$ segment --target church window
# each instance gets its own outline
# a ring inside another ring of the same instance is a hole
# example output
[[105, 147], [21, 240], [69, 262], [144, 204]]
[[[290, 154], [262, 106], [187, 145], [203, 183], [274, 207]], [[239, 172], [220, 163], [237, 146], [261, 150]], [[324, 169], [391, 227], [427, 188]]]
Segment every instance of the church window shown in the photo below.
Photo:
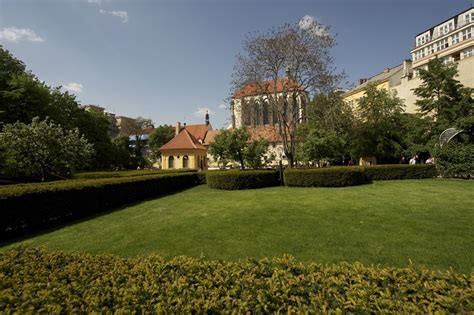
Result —
[[173, 169], [174, 167], [174, 157], [172, 156], [171, 155], [168, 159], [168, 168]]

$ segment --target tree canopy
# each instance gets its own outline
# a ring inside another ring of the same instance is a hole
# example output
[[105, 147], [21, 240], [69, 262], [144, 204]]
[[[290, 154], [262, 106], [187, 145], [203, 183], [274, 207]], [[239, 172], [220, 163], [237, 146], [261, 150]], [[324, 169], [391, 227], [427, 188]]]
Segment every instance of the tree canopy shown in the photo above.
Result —
[[[265, 99], [276, 115], [284, 150], [289, 162], [290, 166], [294, 166], [296, 149], [297, 127], [304, 119], [304, 112], [308, 93], [322, 91], [329, 91], [335, 84], [339, 78], [334, 72], [330, 50], [336, 42], [329, 32], [329, 28], [315, 21], [301, 25], [285, 25], [279, 28], [271, 29], [266, 33], [251, 33], [243, 43], [243, 53], [238, 55], [233, 74], [234, 93], [249, 83], [257, 86], [260, 91], [267, 91], [269, 86], [273, 86], [273, 90], [265, 94]], [[277, 89], [278, 84], [285, 76], [287, 80], [283, 87], [283, 92]]]
[[89, 144], [84, 136], [81, 136], [78, 129], [70, 130], [65, 130], [60, 126], [48, 120], [40, 121], [39, 117], [35, 117], [30, 124], [19, 122], [4, 125], [3, 131], [0, 134], [0, 145], [4, 151], [5, 157], [5, 165], [10, 171], [30, 176], [39, 176], [43, 182], [45, 177], [50, 175], [65, 176], [85, 166], [88, 160], [94, 153], [93, 146]]

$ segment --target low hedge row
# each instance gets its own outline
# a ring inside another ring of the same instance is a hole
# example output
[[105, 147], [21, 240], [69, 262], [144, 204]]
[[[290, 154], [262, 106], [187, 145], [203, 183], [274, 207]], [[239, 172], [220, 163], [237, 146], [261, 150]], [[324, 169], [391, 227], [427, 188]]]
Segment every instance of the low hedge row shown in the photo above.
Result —
[[392, 180], [409, 179], [413, 179], [432, 178], [438, 175], [435, 165], [429, 164], [422, 164], [418, 165], [381, 165], [365, 166], [365, 172], [370, 179], [375, 180]]
[[442, 313], [474, 313], [474, 274], [467, 276], [450, 271], [442, 272], [419, 268], [391, 268], [376, 266], [366, 267], [359, 263], [342, 263], [334, 265], [302, 264], [289, 257], [237, 262], [209, 261], [186, 257], [177, 257], [168, 261], [155, 255], [126, 259], [104, 254], [95, 256], [87, 254], [54, 252], [42, 249], [21, 248], [0, 253], [0, 313], [186, 313], [338, 313], [355, 313], [359, 314], [382, 313], [423, 314]]
[[85, 172], [77, 173], [72, 176], [73, 179], [91, 179], [106, 178], [127, 177], [140, 176], [151, 175], [166, 174], [186, 172], [196, 172], [195, 170], [183, 169], [177, 170], [136, 170], [114, 171], [109, 171], [89, 172]]
[[286, 186], [295, 187], [339, 187], [359, 185], [369, 183], [370, 179], [365, 175], [363, 167], [356, 167], [337, 166], [333, 167], [310, 169], [287, 169], [284, 173], [284, 182]]
[[219, 171], [206, 171], [206, 181], [208, 186], [212, 188], [228, 190], [232, 190], [251, 189], [269, 187], [278, 185], [278, 173], [273, 170], [233, 170]]
[[115, 208], [125, 204], [165, 194], [190, 187], [196, 184], [197, 180], [195, 172], [188, 173], [165, 174], [150, 176], [140, 176], [124, 178], [108, 178], [89, 180], [70, 180], [37, 184], [23, 184], [0, 187], [0, 240], [37, 228], [62, 222]]

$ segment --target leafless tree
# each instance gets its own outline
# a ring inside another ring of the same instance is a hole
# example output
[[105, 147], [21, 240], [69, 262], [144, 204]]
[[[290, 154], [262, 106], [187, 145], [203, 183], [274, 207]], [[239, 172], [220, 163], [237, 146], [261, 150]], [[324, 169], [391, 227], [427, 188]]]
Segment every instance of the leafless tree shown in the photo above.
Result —
[[235, 65], [232, 80], [233, 95], [249, 84], [266, 96], [264, 96], [272, 111], [276, 115], [279, 132], [283, 142], [283, 148], [290, 165], [294, 167], [298, 124], [304, 121], [304, 107], [309, 95], [332, 90], [343, 76], [335, 73], [330, 50], [335, 44], [335, 39], [329, 32], [329, 28], [312, 19], [292, 25], [285, 25], [279, 28], [270, 29], [267, 33], [252, 33], [243, 41], [243, 53], [239, 54]]

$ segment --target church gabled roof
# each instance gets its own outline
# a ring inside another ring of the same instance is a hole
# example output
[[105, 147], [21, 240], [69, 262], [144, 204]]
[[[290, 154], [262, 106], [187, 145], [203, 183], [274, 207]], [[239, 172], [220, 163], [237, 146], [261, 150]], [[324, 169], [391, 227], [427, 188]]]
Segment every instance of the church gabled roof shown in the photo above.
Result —
[[299, 85], [296, 81], [284, 78], [286, 79], [279, 79], [275, 81], [273, 80], [265, 81], [258, 83], [250, 83], [246, 85], [236, 92], [232, 97], [234, 99], [251, 96], [261, 95], [274, 93], [276, 88], [276, 93], [282, 93], [285, 89], [288, 91], [304, 91], [303, 87]]
[[187, 129], [187, 127], [181, 130], [180, 133], [160, 148], [160, 151], [167, 150], [178, 150], [197, 149], [206, 150], [206, 147], [199, 142]]

